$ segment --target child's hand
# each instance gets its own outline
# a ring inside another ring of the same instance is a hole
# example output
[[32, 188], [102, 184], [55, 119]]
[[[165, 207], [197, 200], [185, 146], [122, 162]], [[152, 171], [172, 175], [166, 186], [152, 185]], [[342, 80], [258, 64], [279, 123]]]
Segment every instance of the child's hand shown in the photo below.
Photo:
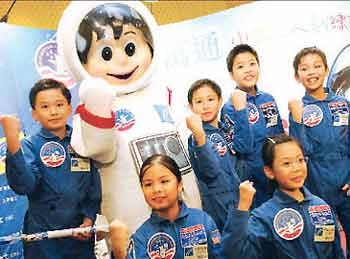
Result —
[[247, 93], [239, 89], [235, 89], [231, 96], [231, 102], [235, 109], [236, 110], [238, 111], [243, 109], [246, 108], [247, 104]]
[[[91, 237], [91, 233], [73, 233], [73, 237], [79, 240], [87, 240]], [[83, 222], [79, 227], [83, 228], [85, 227], [89, 227], [93, 226], [93, 223], [91, 219], [86, 217], [85, 217]]]
[[12, 115], [4, 115], [0, 116], [0, 124], [2, 125], [4, 132], [5, 136], [16, 136], [18, 137], [20, 133], [20, 130], [21, 126], [20, 121], [16, 116]]
[[4, 133], [7, 141], [7, 147], [8, 151], [12, 154], [15, 154], [20, 148], [20, 143], [19, 138], [21, 126], [20, 121], [16, 116], [12, 115], [3, 115], [1, 116], [0, 117], [0, 123], [3, 128]]
[[288, 103], [288, 108], [291, 113], [292, 116], [294, 121], [298, 123], [302, 123], [303, 105], [303, 103], [299, 100], [290, 100]]
[[349, 184], [345, 184], [342, 188], [342, 191], [345, 192], [346, 196], [350, 196], [350, 185]]
[[238, 206], [238, 210], [244, 211], [248, 211], [250, 208], [252, 204], [254, 196], [256, 192], [255, 188], [253, 187], [253, 183], [247, 180], [243, 182], [242, 182], [239, 187], [240, 193], [240, 198]]
[[201, 146], [201, 145], [205, 144], [205, 132], [203, 128], [203, 124], [200, 116], [196, 114], [193, 114], [193, 115], [186, 117], [186, 124], [188, 129], [191, 130], [194, 137], [197, 143], [197, 145]]
[[110, 225], [110, 237], [112, 245], [113, 255], [114, 253], [115, 258], [125, 258], [127, 253], [128, 239], [129, 234], [128, 233], [128, 229], [126, 225], [118, 219], [114, 219]]

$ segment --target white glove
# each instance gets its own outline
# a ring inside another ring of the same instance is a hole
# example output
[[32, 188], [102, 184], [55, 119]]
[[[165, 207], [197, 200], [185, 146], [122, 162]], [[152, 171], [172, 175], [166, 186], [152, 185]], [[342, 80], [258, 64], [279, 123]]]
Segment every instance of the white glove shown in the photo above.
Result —
[[80, 86], [79, 93], [80, 101], [85, 105], [85, 109], [91, 113], [97, 116], [107, 118], [111, 118], [112, 106], [116, 98], [115, 91], [114, 87], [110, 85], [104, 80], [100, 78], [90, 78], [83, 81]]

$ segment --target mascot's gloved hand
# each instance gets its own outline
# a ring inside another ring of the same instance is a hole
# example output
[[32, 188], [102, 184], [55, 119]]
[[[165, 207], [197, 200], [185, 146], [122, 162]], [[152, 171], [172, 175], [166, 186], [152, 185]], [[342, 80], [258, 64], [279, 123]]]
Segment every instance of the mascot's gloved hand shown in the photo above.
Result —
[[80, 101], [85, 105], [85, 109], [91, 113], [97, 116], [107, 118], [111, 118], [112, 106], [116, 98], [115, 89], [109, 85], [106, 81], [100, 78], [90, 78], [83, 81], [80, 86], [79, 93]]

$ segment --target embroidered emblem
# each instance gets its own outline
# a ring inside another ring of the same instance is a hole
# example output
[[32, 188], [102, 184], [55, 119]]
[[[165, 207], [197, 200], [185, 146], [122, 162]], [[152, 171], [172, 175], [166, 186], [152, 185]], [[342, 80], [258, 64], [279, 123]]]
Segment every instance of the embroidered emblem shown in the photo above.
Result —
[[316, 126], [322, 121], [323, 117], [323, 113], [320, 107], [316, 105], [312, 104], [304, 107], [303, 114], [303, 121], [304, 125], [309, 126], [307, 127], [312, 127]]
[[186, 247], [191, 247], [195, 245], [204, 244], [208, 243], [207, 242], [207, 238], [205, 229], [204, 225], [200, 224], [196, 224], [198, 225], [195, 225], [180, 229], [180, 237], [181, 247], [185, 248]]
[[312, 223], [315, 225], [319, 224], [323, 225], [334, 224], [334, 222], [333, 215], [332, 215], [330, 207], [327, 205], [318, 205], [316, 206], [310, 206], [308, 209], [308, 211], [311, 217]]
[[254, 104], [248, 102], [247, 104], [248, 114], [248, 119], [250, 124], [255, 124], [259, 119], [259, 112], [257, 108]]
[[147, 252], [151, 259], [170, 259], [174, 258], [176, 251], [176, 245], [174, 240], [171, 236], [166, 233], [162, 232], [158, 232], [153, 235], [149, 240], [147, 244]]
[[264, 118], [265, 118], [266, 128], [272, 127], [277, 125], [278, 123], [278, 111], [275, 102], [270, 102], [264, 103], [260, 105]]
[[349, 122], [349, 109], [347, 103], [344, 101], [339, 101], [335, 102], [332, 102], [328, 104], [330, 112], [331, 112], [333, 121], [333, 126], [348, 126]]
[[219, 134], [218, 133], [214, 133], [210, 135], [209, 136], [209, 140], [213, 143], [213, 147], [216, 151], [221, 157], [225, 155], [227, 151], [227, 147], [223, 137]]
[[63, 164], [65, 160], [66, 156], [66, 154], [65, 150], [62, 145], [56, 142], [52, 141], [46, 143], [41, 147], [40, 154], [41, 161], [48, 167], [57, 167]]
[[273, 223], [275, 232], [282, 238], [286, 240], [293, 240], [299, 237], [301, 234], [303, 230], [304, 224], [303, 219], [298, 211], [295, 210], [291, 208], [286, 208], [281, 210], [275, 215]]
[[126, 109], [121, 109], [116, 111], [116, 121], [115, 126], [118, 131], [125, 131], [131, 128], [135, 123], [136, 122], [134, 114], [130, 111]]

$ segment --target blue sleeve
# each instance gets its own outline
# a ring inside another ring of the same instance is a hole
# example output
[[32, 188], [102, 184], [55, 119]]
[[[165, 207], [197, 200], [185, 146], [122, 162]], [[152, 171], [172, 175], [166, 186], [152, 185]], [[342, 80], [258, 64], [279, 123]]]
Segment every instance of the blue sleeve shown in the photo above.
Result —
[[83, 215], [86, 217], [90, 218], [93, 222], [95, 222], [97, 213], [100, 213], [100, 207], [102, 198], [101, 185], [100, 175], [97, 169], [94, 165], [94, 161], [90, 161], [92, 170], [91, 171], [91, 175], [90, 184], [89, 188], [87, 192], [86, 198], [83, 204], [82, 211]]
[[221, 111], [221, 120], [225, 125], [233, 127], [233, 134], [232, 138], [233, 148], [237, 153], [245, 154], [253, 152], [253, 135], [248, 119], [248, 112], [247, 108], [243, 109], [239, 111], [235, 111], [233, 105], [225, 104]]
[[14, 154], [7, 152], [6, 159], [6, 174], [8, 182], [11, 188], [18, 194], [29, 194], [35, 191], [36, 187], [41, 179], [41, 175], [37, 165], [32, 143], [28, 140], [24, 140], [22, 143], [21, 149]]
[[[341, 241], [339, 231], [338, 223], [336, 221], [335, 224], [335, 231], [336, 229], [335, 236], [334, 247], [333, 249], [334, 253], [333, 258], [338, 259], [345, 259], [343, 247], [342, 249], [341, 245]], [[336, 220], [336, 215], [334, 213], [333, 209], [331, 208], [334, 220], [335, 218]]]
[[208, 240], [208, 258], [219, 259], [223, 259], [226, 258], [222, 256], [221, 234], [216, 225], [213, 219], [207, 214], [206, 221], [205, 223]]
[[278, 121], [277, 130], [279, 133], [280, 134], [284, 133], [285, 132], [282, 121], [282, 117], [281, 116], [278, 108], [277, 105], [276, 101], [274, 99], [274, 101], [276, 104], [278, 115]]
[[299, 141], [302, 146], [304, 150], [305, 155], [309, 155], [312, 154], [313, 150], [311, 142], [308, 141], [304, 124], [301, 124], [294, 121], [291, 114], [289, 114], [289, 135], [295, 138]]
[[196, 146], [196, 142], [192, 136], [190, 136], [188, 146], [190, 157], [191, 163], [196, 174], [198, 178], [199, 176], [204, 182], [209, 182], [214, 179], [220, 175], [223, 175], [222, 169], [218, 158], [208, 139], [206, 137], [206, 143], [201, 146]]
[[[270, 246], [271, 237], [269, 237], [269, 231], [267, 227], [257, 217], [251, 216], [249, 219], [249, 212], [233, 209], [229, 215], [228, 219], [223, 232], [223, 237], [222, 244], [223, 254], [229, 258], [248, 258], [252, 259], [257, 258], [275, 258], [272, 256], [266, 254], [271, 252], [270, 249], [265, 249]], [[263, 257], [262, 255], [266, 255], [268, 257]]]

